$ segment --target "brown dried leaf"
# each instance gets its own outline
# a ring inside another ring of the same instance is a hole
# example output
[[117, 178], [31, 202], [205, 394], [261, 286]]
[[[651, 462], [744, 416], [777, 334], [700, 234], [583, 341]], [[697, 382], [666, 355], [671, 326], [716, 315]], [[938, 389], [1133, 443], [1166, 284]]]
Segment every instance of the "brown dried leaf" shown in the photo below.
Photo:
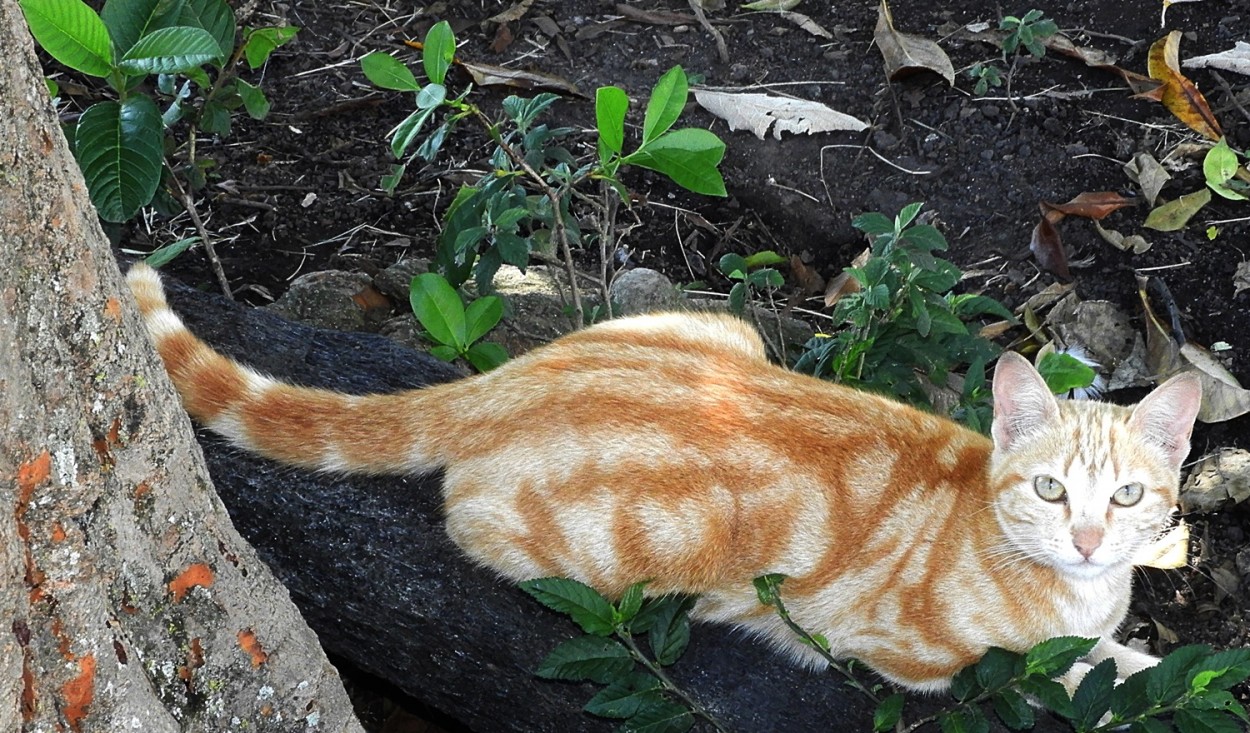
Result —
[[1180, 492], [1180, 504], [1184, 512], [1215, 512], [1250, 499], [1250, 451], [1232, 448], [1220, 450], [1202, 457], [1191, 470]]
[[782, 18], [793, 23], [803, 30], [814, 36], [829, 39], [834, 37], [830, 32], [820, 25], [810, 17], [802, 13], [787, 10], [783, 10], [778, 13]]
[[1062, 213], [1055, 211], [1048, 212], [1046, 205], [1039, 205], [1042, 215], [1032, 234], [1029, 247], [1041, 268], [1065, 280], [1071, 280], [1068, 258], [1062, 244], [1062, 240], [1054, 222], [1062, 217]]
[[1103, 228], [1098, 221], [1093, 221], [1095, 228], [1103, 240], [1122, 251], [1130, 251], [1135, 254], [1140, 254], [1150, 249], [1151, 243], [1141, 236], [1136, 234], [1127, 236], [1116, 230]]
[[824, 291], [826, 286], [824, 279], [810, 266], [803, 262], [799, 255], [791, 255], [789, 263], [791, 274], [802, 292], [806, 295], [811, 295]]
[[487, 19], [490, 22], [504, 24], [520, 20], [526, 13], [533, 4], [535, 0], [520, 0], [509, 8]]
[[[843, 296], [860, 291], [860, 283], [845, 272], [830, 279], [825, 291], [825, 307], [833, 307]], [[864, 267], [871, 255], [871, 250], [867, 248], [854, 258], [851, 264], [852, 267]]]
[[1083, 192], [1065, 204], [1056, 204], [1048, 202], [1041, 202], [1044, 211], [1051, 210], [1067, 215], [1085, 217], [1097, 220], [1104, 218], [1114, 211], [1124, 207], [1137, 205], [1135, 201], [1124, 197], [1117, 193], [1107, 191], [1103, 192]]
[[495, 35], [490, 47], [493, 53], [501, 54], [510, 46], [514, 39], [510, 26], [506, 23], [502, 23], [496, 29]]
[[1173, 31], [1150, 47], [1147, 64], [1149, 76], [1162, 82], [1162, 103], [1179, 119], [1192, 129], [1213, 140], [1217, 140], [1223, 135], [1220, 127], [1203, 95], [1193, 83], [1180, 72], [1179, 51], [1180, 31]]
[[679, 25], [698, 24], [698, 19], [695, 15], [659, 10], [647, 10], [623, 3], [617, 3], [614, 8], [616, 13], [631, 21], [660, 25]]
[[531, 90], [543, 90], [554, 91], [581, 97], [586, 97], [576, 85], [558, 76], [548, 74], [473, 62], [460, 61], [459, 63], [473, 78], [475, 83], [480, 86], [495, 86], [499, 85]]
[[1238, 264], [1234, 274], [1233, 282], [1234, 288], [1234, 297], [1245, 290], [1250, 289], [1250, 261], [1243, 261]]
[[1146, 152], [1139, 152], [1124, 167], [1126, 173], [1130, 179], [1139, 185], [1149, 206], [1154, 207], [1159, 193], [1166, 182], [1172, 177], [1151, 154]]
[[894, 81], [922, 71], [932, 71], [946, 79], [949, 85], [954, 86], [955, 74], [953, 66], [949, 58], [933, 40], [899, 32], [895, 29], [891, 13], [886, 0], [881, 0], [874, 36], [874, 40], [881, 51], [885, 64], [888, 80]]

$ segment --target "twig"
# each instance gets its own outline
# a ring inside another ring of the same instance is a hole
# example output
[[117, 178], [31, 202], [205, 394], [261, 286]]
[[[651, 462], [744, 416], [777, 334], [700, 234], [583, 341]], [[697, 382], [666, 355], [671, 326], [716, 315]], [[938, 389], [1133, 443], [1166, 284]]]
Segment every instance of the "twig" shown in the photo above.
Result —
[[219, 258], [216, 253], [213, 241], [196, 209], [192, 198], [176, 175], [171, 175], [169, 178], [177, 189], [178, 197], [182, 202], [201, 238], [208, 259], [224, 295], [229, 299], [234, 300], [229, 282], [226, 277]]
[[698, 19], [700, 24], [714, 39], [717, 46], [718, 54], [720, 59], [723, 64], [728, 64], [730, 60], [727, 46], [722, 34], [708, 21], [698, 0], [688, 0], [690, 7]]
[[636, 661], [643, 665], [646, 669], [660, 681], [666, 691], [679, 698], [684, 705], [695, 714], [707, 720], [718, 733], [730, 733], [717, 719], [700, 704], [686, 693], [667, 676], [662, 667], [650, 660], [641, 650], [630, 634], [626, 633], [618, 633], [617, 637], [622, 640]]
[[1241, 112], [1241, 114], [1250, 122], [1250, 114], [1240, 101], [1228, 82], [1214, 69], [1209, 69], [1211, 75], [1217, 82], [1221, 88], [1227, 95], [1232, 105]]

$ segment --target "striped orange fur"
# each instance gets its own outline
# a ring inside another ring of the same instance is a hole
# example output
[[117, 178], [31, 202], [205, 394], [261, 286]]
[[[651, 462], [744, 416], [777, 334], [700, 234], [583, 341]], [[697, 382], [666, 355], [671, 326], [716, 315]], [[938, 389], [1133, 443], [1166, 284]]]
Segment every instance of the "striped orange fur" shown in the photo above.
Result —
[[[660, 314], [607, 322], [570, 335], [482, 375], [420, 390], [362, 397], [286, 385], [219, 355], [189, 332], [167, 305], [157, 273], [139, 264], [128, 279], [153, 340], [191, 416], [245, 448], [279, 461], [315, 470], [385, 473], [443, 470], [447, 532], [470, 557], [513, 580], [555, 575], [574, 577], [614, 595], [640, 580], [649, 580], [648, 593], [699, 593], [695, 618], [728, 623], [767, 638], [799, 661], [819, 662], [756, 598], [751, 579], [772, 572], [788, 576], [782, 592], [795, 621], [828, 639], [835, 655], [858, 658], [897, 684], [935, 691], [992, 645], [1020, 651], [1059, 634], [1102, 638], [1088, 662], [1115, 657], [1122, 677], [1156, 661], [1112, 639], [1128, 608], [1133, 556], [1161, 530], [1177, 499], [1177, 481], [1201, 393], [1195, 377], [1175, 376], [1134, 407], [1056, 401], [1027, 360], [1010, 353], [1001, 358], [994, 377], [995, 419], [992, 439], [900, 403], [790, 372], [767, 362], [761, 340], [745, 322], [716, 314]], [[1064, 681], [1071, 687], [1089, 667], [1079, 666]]]

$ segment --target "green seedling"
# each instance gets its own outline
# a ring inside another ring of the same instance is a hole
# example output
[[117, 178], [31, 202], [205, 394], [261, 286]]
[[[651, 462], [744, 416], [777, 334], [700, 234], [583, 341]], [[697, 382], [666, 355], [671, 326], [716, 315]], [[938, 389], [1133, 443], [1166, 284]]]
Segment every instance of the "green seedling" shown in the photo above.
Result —
[[488, 371], [507, 361], [508, 354], [499, 344], [480, 341], [503, 317], [503, 302], [498, 296], [485, 296], [475, 300], [466, 308], [456, 290], [438, 273], [427, 273], [414, 276], [410, 288], [410, 301], [414, 314], [428, 336], [435, 344], [430, 353], [438, 358], [449, 362], [462, 357], [482, 373]]
[[729, 307], [732, 312], [740, 315], [744, 313], [746, 304], [754, 292], [775, 290], [784, 284], [784, 279], [780, 272], [771, 266], [787, 262], [785, 258], [772, 251], [762, 251], [746, 257], [733, 253], [726, 254], [719, 260], [718, 267], [724, 276], [734, 282], [729, 295]]
[[1211, 148], [1204, 157], [1203, 168], [1207, 186], [1218, 195], [1231, 200], [1246, 200], [1250, 194], [1250, 185], [1239, 179], [1238, 175], [1249, 178], [1242, 164], [1245, 154], [1233, 150], [1227, 143], [1226, 138], [1221, 138], [1216, 145]]

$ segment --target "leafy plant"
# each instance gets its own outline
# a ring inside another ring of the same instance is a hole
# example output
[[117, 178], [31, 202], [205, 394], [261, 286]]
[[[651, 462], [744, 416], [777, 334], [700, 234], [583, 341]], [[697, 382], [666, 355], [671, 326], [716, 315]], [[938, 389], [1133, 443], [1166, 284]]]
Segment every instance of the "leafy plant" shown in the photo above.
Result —
[[761, 604], [772, 607], [797, 636], [828, 659], [833, 667], [876, 704], [873, 731], [907, 733], [936, 724], [944, 731], [989, 731], [986, 707], [1010, 730], [1032, 729], [1037, 719], [1030, 698], [1068, 722], [1076, 733], [1096, 733], [1125, 729], [1142, 733], [1172, 730], [1162, 721], [1169, 720], [1183, 733], [1243, 731], [1250, 718], [1228, 689], [1250, 677], [1250, 648], [1215, 652], [1202, 645], [1183, 647], [1166, 656], [1158, 665], [1132, 675], [1118, 685], [1114, 660], [1103, 660], [1087, 672], [1071, 696], [1057, 679], [1090, 653], [1098, 639], [1062, 636], [1041, 642], [1022, 654], [991, 646], [979, 661], [961, 670], [951, 681], [950, 693], [956, 704], [908, 723], [904, 720], [906, 697], [900, 692], [881, 697], [858, 680], [851, 669], [831, 657], [828, 641], [792, 622], [779, 593], [785, 576], [769, 575], [754, 579]]
[[845, 268], [859, 288], [838, 300], [831, 318], [840, 329], [830, 335], [820, 335], [808, 342], [794, 369], [824, 378], [889, 394], [915, 405], [930, 406], [930, 390], [947, 386], [950, 376], [962, 368], [964, 373], [955, 415], [977, 430], [988, 430], [990, 413], [984, 366], [998, 353], [998, 347], [969, 329], [968, 321], [987, 314], [1015, 321], [1013, 314], [989, 296], [951, 293], [962, 275], [957, 266], [932, 254], [948, 248], [944, 236], [933, 226], [916, 222], [921, 203], [906, 205], [893, 220], [874, 212], [855, 217], [852, 224], [872, 238], [871, 255], [863, 267]]
[[769, 250], [755, 253], [746, 257], [733, 253], [726, 254], [719, 260], [718, 267], [723, 274], [734, 283], [729, 294], [729, 307], [732, 313], [741, 315], [744, 311], [746, 303], [754, 290], [774, 290], [784, 285], [784, 278], [772, 265], [783, 263], [787, 260], [773, 251]]
[[[83, 112], [70, 136], [92, 200], [102, 220], [124, 222], [154, 200], [166, 168], [167, 130], [184, 117], [191, 121], [186, 166], [178, 171], [195, 187], [203, 184], [203, 167], [212, 161], [196, 161], [194, 151], [195, 128], [221, 135], [228, 133], [232, 113], [241, 107], [258, 120], [268, 114], [269, 104], [261, 89], [235, 77], [237, 63], [244, 57], [253, 69], [264, 63], [272, 51], [295, 35], [296, 28], [244, 29], [242, 42], [236, 47], [237, 29], [231, 7], [223, 0], [108, 0], [99, 15], [80, 0], [19, 0], [29, 26], [37, 42], [57, 61], [83, 74], [104, 79], [116, 98], [96, 103]], [[141, 82], [150, 75], [156, 75], [155, 92]]]
[[1075, 390], [1082, 390], [1091, 386], [1097, 377], [1095, 370], [1083, 361], [1067, 353], [1051, 351], [1042, 356], [1037, 365], [1037, 369], [1050, 390], [1056, 394], [1066, 394]]
[[[594, 682], [606, 686], [587, 703], [584, 709], [594, 715], [625, 721], [620, 731], [646, 731], [650, 733], [681, 733], [693, 727], [696, 717], [709, 721], [717, 732], [725, 730], [715, 718], [673, 683], [664, 670], [683, 654], [690, 638], [689, 610], [696, 599], [684, 596], [643, 597], [646, 581], [632, 585], [615, 604], [582, 582], [563, 578], [543, 578], [522, 582], [520, 587], [547, 607], [568, 615], [587, 635], [568, 640], [557, 647], [541, 663], [536, 674], [547, 679]], [[638, 641], [646, 635], [651, 654], [646, 653]]]
[[1004, 57], [1019, 54], [1021, 47], [1032, 57], [1041, 58], [1045, 55], [1044, 41], [1058, 32], [1058, 26], [1053, 20], [1044, 17], [1044, 11], [1037, 9], [1030, 9], [1022, 17], [1006, 16], [1000, 21], [1000, 30], [1007, 30], [1008, 34], [1003, 41], [1003, 49]]
[[998, 67], [991, 63], [976, 63], [967, 72], [968, 76], [974, 80], [973, 93], [978, 96], [983, 96], [992, 88], [997, 88], [1002, 85], [1003, 79]]
[[1246, 156], [1235, 151], [1227, 144], [1226, 138], [1222, 138], [1205, 155], [1203, 165], [1204, 176], [1208, 187], [1222, 197], [1233, 200], [1246, 200], [1250, 191], [1250, 185], [1244, 180], [1239, 179], [1239, 175], [1250, 180], [1240, 160]]
[[435, 344], [430, 353], [442, 360], [450, 362], [463, 357], [480, 372], [489, 371], [507, 360], [508, 354], [499, 344], [479, 341], [501, 320], [503, 313], [503, 301], [497, 296], [489, 295], [475, 299], [466, 309], [457, 291], [440, 274], [424, 273], [414, 277], [410, 286], [410, 301], [414, 314]]
[[[489, 292], [494, 275], [504, 263], [524, 268], [533, 256], [561, 259], [572, 282], [573, 320], [579, 326], [585, 321], [570, 250], [587, 242], [572, 207], [575, 196], [596, 207], [605, 308], [610, 308], [607, 248], [612, 236], [617, 204], [629, 196], [616, 176], [624, 164], [654, 169], [695, 192], [725, 196], [724, 183], [717, 168], [725, 146], [715, 135], [703, 129], [671, 129], [685, 107], [688, 91], [686, 75], [677, 66], [659, 80], [648, 102], [640, 145], [626, 155], [624, 121], [628, 100], [623, 90], [604, 86], [595, 95], [599, 143], [597, 159], [579, 161], [561, 142], [576, 131], [571, 128], [551, 128], [537, 120], [559, 97], [545, 92], [529, 99], [510, 95], [502, 104], [503, 120], [495, 122], [467, 99], [469, 89], [452, 98], [445, 81], [454, 59], [455, 38], [447, 22], [433, 25], [422, 44], [422, 60], [427, 82], [423, 85], [405, 64], [383, 52], [366, 54], [361, 63], [364, 74], [378, 87], [414, 93], [415, 110], [388, 134], [397, 163], [381, 185], [392, 193], [414, 159], [433, 160], [456, 125], [466, 118], [477, 120], [497, 147], [490, 159], [492, 170], [474, 185], [462, 187], [446, 212], [444, 230], [439, 239], [435, 264], [454, 287], [474, 277], [481, 293]], [[602, 182], [602, 200], [597, 202], [581, 193], [578, 187], [592, 180]], [[440, 109], [447, 113], [428, 136], [424, 132]]]

